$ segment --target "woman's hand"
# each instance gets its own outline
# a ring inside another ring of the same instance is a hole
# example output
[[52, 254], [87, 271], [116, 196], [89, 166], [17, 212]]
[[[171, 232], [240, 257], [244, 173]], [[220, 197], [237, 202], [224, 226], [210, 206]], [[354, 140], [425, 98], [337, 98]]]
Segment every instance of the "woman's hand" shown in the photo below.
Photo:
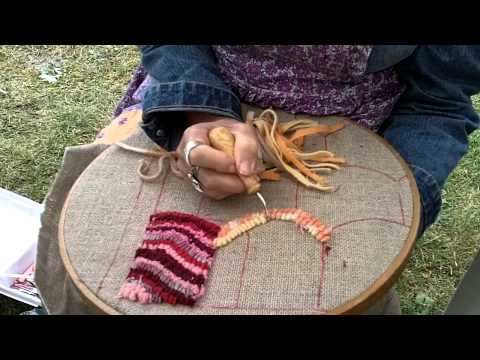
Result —
[[[189, 158], [191, 165], [199, 167], [198, 178], [206, 195], [214, 199], [220, 200], [229, 196], [245, 192], [245, 187], [238, 174], [248, 176], [259, 173], [264, 170], [258, 155], [259, 148], [254, 130], [249, 126], [234, 119], [202, 113], [187, 113], [187, 119], [189, 126], [185, 131], [179, 145], [176, 150], [178, 157], [177, 166], [186, 178], [191, 169], [186, 162], [184, 151], [186, 143], [190, 140], [195, 140], [203, 144], [191, 150]], [[228, 128], [235, 138], [235, 159], [222, 152], [211, 147], [208, 136], [209, 130], [221, 126]]]

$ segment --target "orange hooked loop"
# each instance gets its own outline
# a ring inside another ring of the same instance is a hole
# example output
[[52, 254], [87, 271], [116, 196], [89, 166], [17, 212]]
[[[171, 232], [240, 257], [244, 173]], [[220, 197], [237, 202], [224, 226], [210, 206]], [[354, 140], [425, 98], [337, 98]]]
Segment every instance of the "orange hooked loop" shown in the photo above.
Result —
[[239, 219], [232, 220], [222, 226], [213, 244], [217, 248], [225, 246], [232, 242], [236, 238], [249, 231], [270, 221], [288, 221], [293, 222], [300, 227], [300, 229], [307, 232], [317, 240], [322, 243], [329, 243], [331, 239], [332, 228], [326, 226], [318, 219], [311, 214], [299, 209], [293, 208], [282, 208], [278, 209], [271, 209], [262, 212], [249, 214]]

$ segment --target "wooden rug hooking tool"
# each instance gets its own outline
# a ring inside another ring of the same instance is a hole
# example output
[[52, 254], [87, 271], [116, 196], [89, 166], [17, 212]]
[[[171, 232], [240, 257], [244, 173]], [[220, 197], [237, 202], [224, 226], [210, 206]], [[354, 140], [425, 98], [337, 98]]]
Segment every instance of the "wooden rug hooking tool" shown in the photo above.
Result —
[[[234, 157], [234, 153], [235, 139], [233, 135], [227, 128], [223, 127], [218, 127], [213, 129], [209, 133], [209, 139], [211, 144], [214, 148], [223, 152], [232, 157]], [[262, 204], [267, 212], [267, 206], [265, 200], [259, 191], [261, 187], [260, 179], [257, 175], [247, 176], [239, 175], [240, 178], [245, 186], [246, 190], [248, 194], [256, 194], [262, 203]]]

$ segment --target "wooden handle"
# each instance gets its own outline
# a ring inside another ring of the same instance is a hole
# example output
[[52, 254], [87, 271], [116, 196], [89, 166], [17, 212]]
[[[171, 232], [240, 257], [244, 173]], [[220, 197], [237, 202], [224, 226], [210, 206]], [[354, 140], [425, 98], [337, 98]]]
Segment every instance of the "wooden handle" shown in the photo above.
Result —
[[[218, 127], [213, 129], [209, 133], [209, 139], [211, 144], [214, 148], [234, 157], [234, 151], [235, 139], [233, 135], [227, 128], [223, 127]], [[247, 190], [247, 194], [252, 194], [257, 193], [260, 189], [260, 179], [257, 175], [249, 176], [245, 176], [239, 175]]]

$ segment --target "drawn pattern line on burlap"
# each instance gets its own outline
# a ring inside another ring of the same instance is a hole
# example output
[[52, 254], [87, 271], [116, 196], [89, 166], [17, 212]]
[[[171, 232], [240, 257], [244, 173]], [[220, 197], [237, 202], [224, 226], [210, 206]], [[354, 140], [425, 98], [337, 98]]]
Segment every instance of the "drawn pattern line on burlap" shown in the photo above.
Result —
[[[119, 241], [118, 242], [111, 261], [106, 271], [102, 277], [97, 288], [95, 292], [96, 296], [102, 290], [104, 281], [105, 281], [117, 259], [117, 256], [128, 228], [132, 219], [134, 210], [138, 207], [138, 201], [143, 193], [144, 187], [144, 182], [141, 182], [139, 188], [136, 198], [131, 210], [127, 221], [126, 222]], [[156, 201], [155, 208], [157, 207], [161, 197], [163, 193], [164, 186], [170, 170], [167, 170], [162, 181], [161, 189]], [[148, 167], [152, 164], [154, 160], [153, 159], [149, 162]]]

